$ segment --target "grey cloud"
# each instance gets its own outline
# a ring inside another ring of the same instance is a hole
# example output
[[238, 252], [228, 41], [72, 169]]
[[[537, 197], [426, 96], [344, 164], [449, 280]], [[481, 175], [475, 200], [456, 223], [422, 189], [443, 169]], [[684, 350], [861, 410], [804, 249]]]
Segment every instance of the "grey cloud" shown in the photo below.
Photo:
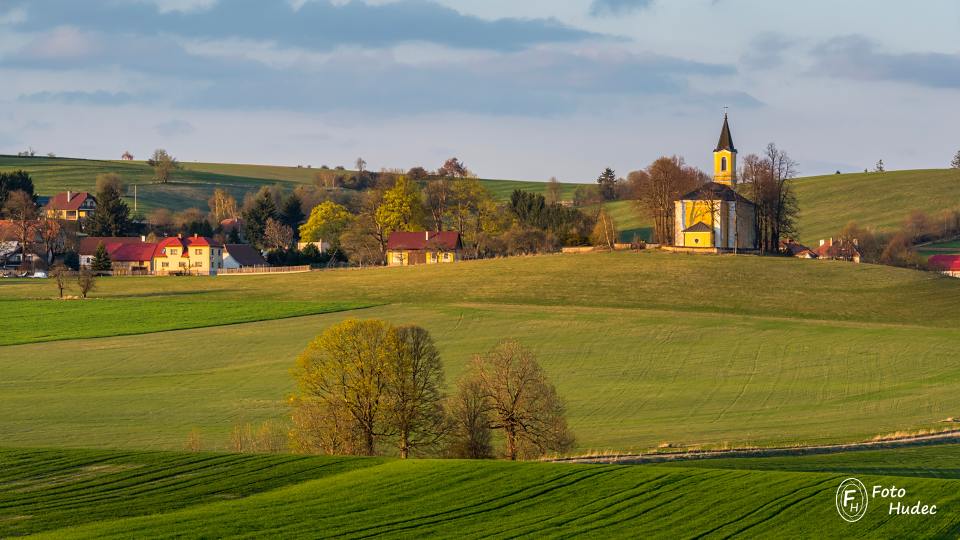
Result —
[[121, 105], [142, 100], [142, 96], [137, 96], [124, 92], [109, 92], [100, 90], [91, 92], [85, 91], [61, 91], [57, 92], [45, 91], [22, 95], [18, 97], [18, 101], [26, 103], [54, 103], [100, 105]]
[[654, 0], [593, 0], [590, 9], [590, 14], [595, 17], [613, 15], [619, 15], [642, 10], [648, 8], [652, 5]]
[[814, 71], [833, 77], [861, 80], [879, 80], [900, 82], [935, 88], [960, 88], [960, 55], [939, 53], [904, 53], [896, 54], [881, 51], [876, 43], [862, 36], [853, 35], [834, 38], [819, 45], [813, 49], [812, 54], [815, 61]]
[[423, 41], [455, 47], [497, 50], [516, 50], [540, 43], [573, 42], [601, 37], [596, 34], [565, 25], [554, 19], [523, 19], [507, 18], [490, 21], [467, 15], [426, 0], [404, 0], [382, 4], [369, 4], [357, 1], [335, 4], [328, 0], [309, 1], [296, 10], [289, 2], [252, 0], [221, 0], [207, 9], [161, 12], [155, 4], [139, 2], [78, 2], [74, 0], [34, 0], [20, 4], [29, 16], [17, 26], [22, 29], [41, 30], [67, 25], [90, 31], [134, 33], [144, 35], [176, 35], [200, 39], [238, 38], [273, 41], [284, 46], [294, 46], [317, 50], [329, 50], [341, 45], [368, 47], [384, 47], [406, 42]]
[[747, 51], [741, 56], [741, 62], [748, 67], [755, 69], [769, 69], [777, 67], [783, 64], [784, 60], [784, 53], [796, 44], [795, 40], [791, 39], [779, 34], [765, 33], [757, 36], [751, 40]]

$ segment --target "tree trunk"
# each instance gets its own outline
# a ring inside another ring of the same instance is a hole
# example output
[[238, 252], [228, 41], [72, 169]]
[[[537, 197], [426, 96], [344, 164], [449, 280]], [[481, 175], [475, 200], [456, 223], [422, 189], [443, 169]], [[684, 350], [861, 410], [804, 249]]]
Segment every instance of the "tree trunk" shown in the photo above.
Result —
[[512, 426], [505, 427], [506, 442], [507, 458], [514, 462], [517, 458], [516, 435], [516, 429]]

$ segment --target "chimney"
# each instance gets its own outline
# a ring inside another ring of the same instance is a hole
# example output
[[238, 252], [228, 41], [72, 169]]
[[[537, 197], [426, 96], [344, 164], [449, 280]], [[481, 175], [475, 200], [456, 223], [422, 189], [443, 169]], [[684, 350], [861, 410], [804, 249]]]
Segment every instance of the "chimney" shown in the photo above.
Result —
[[145, 242], [146, 240], [146, 236], [144, 235], [142, 235], [140, 236], [141, 242]]
[[824, 239], [820, 239], [819, 242], [819, 244], [821, 247], [825, 245], [826, 241]]
[[198, 236], [197, 232], [196, 234], [195, 232], [193, 235], [194, 238], [197, 238]]
[[66, 194], [66, 197], [68, 203], [72, 198], [72, 191], [68, 190]]
[[177, 236], [178, 239], [182, 239], [183, 237], [182, 233], [178, 233]]
[[425, 240], [428, 241], [429, 241], [430, 235], [429, 230], [425, 231]]

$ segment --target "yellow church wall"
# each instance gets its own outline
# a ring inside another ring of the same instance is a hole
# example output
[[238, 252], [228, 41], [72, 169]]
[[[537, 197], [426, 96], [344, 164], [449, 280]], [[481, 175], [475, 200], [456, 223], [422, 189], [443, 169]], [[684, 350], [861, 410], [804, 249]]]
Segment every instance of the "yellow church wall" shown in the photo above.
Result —
[[684, 246], [689, 247], [712, 247], [712, 232], [684, 232]]
[[684, 201], [685, 213], [685, 226], [689, 227], [701, 221], [712, 228], [714, 227], [714, 214], [720, 201], [705, 201], [698, 200], [694, 201]]
[[[735, 177], [736, 165], [736, 153], [726, 150], [714, 151], [714, 180], [719, 183], [728, 185], [732, 185]], [[726, 167], [724, 167], [724, 159], [726, 159]]]

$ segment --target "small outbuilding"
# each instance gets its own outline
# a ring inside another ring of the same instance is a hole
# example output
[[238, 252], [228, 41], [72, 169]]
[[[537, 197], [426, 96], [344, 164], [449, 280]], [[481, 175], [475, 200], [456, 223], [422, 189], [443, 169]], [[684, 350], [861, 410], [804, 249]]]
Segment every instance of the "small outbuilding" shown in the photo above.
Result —
[[233, 269], [249, 267], [265, 267], [270, 265], [258, 250], [249, 244], [225, 244], [223, 255], [223, 268], [228, 269]]
[[942, 254], [932, 256], [928, 259], [927, 264], [930, 269], [938, 271], [950, 277], [960, 278], [960, 255], [950, 255]]

